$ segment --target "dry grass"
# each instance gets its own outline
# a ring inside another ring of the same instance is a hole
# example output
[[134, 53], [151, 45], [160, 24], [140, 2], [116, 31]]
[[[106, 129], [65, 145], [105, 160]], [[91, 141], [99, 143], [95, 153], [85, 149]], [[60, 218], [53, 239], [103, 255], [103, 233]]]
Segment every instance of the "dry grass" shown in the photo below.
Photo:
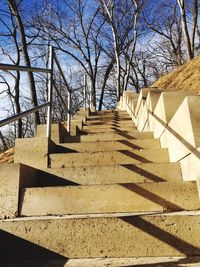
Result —
[[14, 161], [14, 155], [15, 149], [14, 147], [4, 152], [0, 153], [0, 164], [3, 163], [13, 163]]
[[168, 74], [163, 76], [159, 79], [153, 84], [152, 83], [152, 87], [157, 87], [161, 89], [174, 90], [189, 90], [194, 91], [198, 94], [200, 95], [200, 57], [198, 57], [185, 64]]

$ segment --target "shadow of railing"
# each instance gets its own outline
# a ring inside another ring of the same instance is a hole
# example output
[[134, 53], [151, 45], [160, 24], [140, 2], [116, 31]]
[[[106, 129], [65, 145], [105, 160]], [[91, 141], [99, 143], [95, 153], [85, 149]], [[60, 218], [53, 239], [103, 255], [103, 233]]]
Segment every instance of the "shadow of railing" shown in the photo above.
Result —
[[139, 184], [135, 183], [127, 184], [129, 183], [124, 183], [119, 185], [145, 198], [146, 199], [147, 199], [162, 207], [164, 212], [180, 211], [184, 210], [183, 208], [179, 206], [174, 203], [171, 202], [166, 199], [165, 199], [158, 195], [140, 186]]
[[144, 177], [154, 182], [166, 182], [166, 180], [161, 177], [158, 176], [152, 173], [141, 168], [137, 165], [131, 164], [122, 164], [121, 166], [135, 173], [139, 174]]
[[[143, 218], [138, 216], [136, 217], [131, 216], [133, 217], [125, 217], [121, 218], [121, 220], [135, 227], [145, 233], [168, 245], [173, 248], [177, 251], [183, 256], [188, 256], [187, 258], [181, 259], [175, 262], [174, 263], [176, 265], [172, 265], [173, 263], [171, 261], [167, 263], [166, 262], [162, 262], [149, 264], [149, 263], [145, 264], [129, 265], [124, 266], [126, 267], [136, 266], [139, 267], [145, 267], [150, 266], [154, 267], [161, 266], [159, 267], [179, 266], [183, 266], [179, 264], [200, 263], [200, 247], [196, 247], [192, 244], [186, 241], [185, 241], [169, 232], [168, 232], [153, 224], [149, 222]], [[157, 249], [157, 255], [154, 254], [154, 257], [161, 257], [159, 249]], [[173, 255], [167, 255], [170, 256], [175, 256]], [[197, 256], [196, 258], [194, 257]], [[200, 246], [200, 242], [199, 245]]]
[[117, 142], [127, 146], [128, 147], [134, 149], [138, 149], [136, 150], [144, 149], [140, 146], [136, 145], [132, 143], [127, 140], [118, 140]]
[[130, 140], [133, 140], [138, 138], [134, 137], [131, 135], [127, 133], [121, 132], [119, 132], [118, 135], [119, 135]]
[[153, 161], [149, 160], [144, 157], [137, 154], [129, 150], [118, 150], [119, 153], [120, 151], [120, 153], [125, 155], [142, 163], [153, 163]]

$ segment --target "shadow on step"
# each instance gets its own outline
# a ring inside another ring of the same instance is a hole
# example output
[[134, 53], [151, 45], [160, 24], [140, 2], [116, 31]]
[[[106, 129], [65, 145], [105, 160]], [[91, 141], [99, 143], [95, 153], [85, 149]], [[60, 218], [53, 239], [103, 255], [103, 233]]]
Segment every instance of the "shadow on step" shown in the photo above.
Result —
[[108, 124], [106, 121], [102, 122], [104, 121], [100, 122], [94, 122], [90, 121], [89, 125], [87, 122], [82, 126], [94, 126], [103, 125], [107, 126], [108, 125], [116, 127], [119, 127], [120, 125], [120, 123], [119, 122], [115, 122], [111, 121], [112, 122]]
[[54, 153], [60, 153], [58, 154], [63, 153], [78, 153], [78, 151], [71, 149], [58, 145], [56, 145], [56, 151], [55, 149]]
[[[18, 267], [29, 266], [31, 265], [25, 263], [21, 263], [21, 261], [29, 261], [33, 264], [34, 261], [36, 261], [35, 264], [30, 266], [37, 266], [37, 261], [44, 260], [46, 261], [57, 260], [63, 263], [59, 265], [60, 267], [65, 266], [68, 260], [69, 259], [59, 254], [26, 240], [9, 233], [3, 230], [0, 230], [0, 265], [5, 267], [9, 266], [10, 267]], [[50, 265], [42, 265], [42, 264], [39, 266], [52, 266]], [[29, 231], [29, 229], [26, 230]]]
[[151, 161], [139, 155], [138, 155], [135, 153], [131, 151], [127, 150], [119, 150], [117, 151], [123, 154], [139, 161], [139, 162], [146, 163], [153, 163], [153, 161]]
[[142, 196], [147, 199], [161, 206], [165, 212], [170, 211], [170, 212], [175, 211], [182, 211], [183, 209], [184, 208], [180, 207], [173, 203], [159, 196], [154, 193], [153, 193], [142, 187], [138, 184], [136, 184], [130, 183], [132, 184], [125, 183], [127, 184], [122, 184], [120, 185], [127, 189], [141, 196]]
[[[189, 257], [181, 259], [177, 260], [179, 261], [169, 262], [162, 262], [149, 264], [149, 263], [145, 264], [129, 265], [123, 267], [131, 267], [135, 266], [140, 267], [158, 267], [185, 266], [189, 266], [186, 264], [199, 263], [200, 263], [200, 252], [200, 248], [193, 245], [193, 244], [189, 243], [170, 233], [164, 230], [149, 222], [141, 217], [123, 217], [125, 218], [120, 218], [124, 221], [132, 226], [133, 226], [146, 233], [151, 236], [152, 236], [180, 252], [182, 254]], [[200, 265], [194, 265], [196, 266], [200, 266]], [[196, 258], [195, 260], [195, 256], [197, 256]], [[158, 249], [159, 251], [159, 246]], [[181, 265], [184, 264], [186, 265]]]
[[93, 120], [100, 122], [109, 122], [107, 121], [114, 122], [126, 121], [130, 121], [133, 120], [129, 117], [125, 118], [116, 117], [112, 116], [114, 117], [107, 117], [101, 118], [103, 117], [95, 118], [88, 118], [87, 121], [90, 122], [95, 121]]
[[138, 139], [134, 137], [127, 133], [122, 132], [118, 132], [120, 133], [116, 133], [119, 135], [130, 140], [131, 140]]
[[118, 122], [123, 121], [121, 122], [126, 121], [131, 121], [133, 120], [129, 117], [130, 118], [125, 118], [115, 117], [113, 120], [113, 122]]
[[43, 170], [38, 169], [25, 165], [21, 164], [20, 173], [20, 182], [19, 184], [20, 188], [38, 187], [53, 186], [69, 186], [78, 185], [78, 184], [63, 178], [59, 176], [57, 176], [51, 173], [51, 169], [46, 169], [46, 171], [41, 171]]
[[81, 137], [79, 136], [68, 136], [64, 139], [63, 143], [80, 143], [81, 139]]
[[135, 173], [139, 174], [144, 177], [154, 182], [166, 182], [166, 180], [161, 177], [158, 176], [153, 174], [153, 173], [147, 171], [143, 169], [136, 165], [132, 164], [123, 164], [125, 165], [120, 165], [123, 167]]
[[116, 132], [118, 132], [122, 133], [120, 132], [124, 133], [128, 133], [129, 132], [125, 130], [124, 132], [124, 130], [120, 130], [120, 129], [114, 126], [113, 128], [113, 126], [110, 128]]
[[[76, 150], [61, 146], [62, 145], [56, 145], [56, 149], [55, 149], [54, 153], [78, 153], [78, 151], [76, 151]], [[127, 140], [120, 140], [116, 141], [122, 144], [127, 146], [127, 148], [136, 149], [138, 150], [143, 149], [142, 147], [137, 145], [133, 144]], [[119, 134], [123, 133], [123, 132], [116, 130], [118, 131], [117, 134]]]
[[[114, 127], [109, 128], [114, 131], [110, 131], [111, 134], [113, 132], [117, 134], [120, 133], [124, 133], [128, 134], [130, 132], [126, 130], [119, 130], [121, 129]], [[81, 130], [80, 133], [80, 135], [88, 135], [93, 133], [96, 134], [101, 133], [105, 133], [106, 131], [107, 130], [100, 132], [91, 132], [87, 130]]]
[[125, 145], [130, 148], [135, 149], [139, 149], [137, 150], [142, 149], [143, 149], [143, 148], [137, 145], [133, 144], [127, 140], [118, 140], [118, 142], [124, 145]]
[[34, 187], [39, 187], [60, 186], [71, 186], [80, 185], [76, 183], [63, 178], [44, 171], [39, 170], [37, 171], [37, 175], [36, 186]]

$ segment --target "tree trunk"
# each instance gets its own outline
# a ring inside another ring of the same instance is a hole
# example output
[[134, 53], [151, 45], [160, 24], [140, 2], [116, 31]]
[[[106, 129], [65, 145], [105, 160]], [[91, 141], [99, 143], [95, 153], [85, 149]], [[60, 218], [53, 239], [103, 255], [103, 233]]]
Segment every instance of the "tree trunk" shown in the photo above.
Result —
[[96, 81], [92, 78], [91, 79], [91, 102], [94, 109], [96, 110], [96, 87], [95, 89], [96, 85]]
[[[19, 103], [20, 99], [19, 88], [20, 77], [20, 73], [21, 72], [17, 71], [17, 75], [15, 81], [15, 95], [14, 99], [16, 111], [17, 114], [21, 112], [20, 101]], [[20, 118], [18, 121], [16, 136], [16, 138], [22, 138], [22, 121]]]
[[132, 62], [136, 47], [137, 39], [137, 28], [138, 18], [139, 14], [137, 1], [133, 0], [134, 5], [135, 9], [134, 20], [134, 24], [133, 28], [134, 26], [133, 32], [134, 30], [133, 37], [133, 42], [131, 51], [131, 55], [129, 57], [127, 54], [127, 70], [125, 76], [124, 82], [124, 86], [123, 90], [126, 91], [128, 86], [129, 79], [131, 66], [131, 62]]
[[119, 55], [120, 54], [116, 53], [116, 81], [117, 97], [117, 101], [121, 100], [120, 99], [121, 94], [120, 83], [120, 60]]
[[[15, 0], [7, 0], [10, 8], [12, 12], [16, 19], [17, 24], [19, 28], [20, 35], [22, 44], [22, 49], [26, 66], [29, 67], [31, 67], [30, 59], [29, 57], [26, 39], [24, 27], [21, 17], [18, 11], [17, 6], [15, 2]], [[31, 96], [33, 107], [37, 107], [38, 105], [36, 89], [35, 84], [34, 77], [32, 72], [28, 72], [28, 80], [31, 92]], [[40, 121], [39, 112], [36, 112], [35, 115], [35, 125], [40, 124]]]
[[0, 132], [0, 139], [2, 142], [4, 152], [6, 150], [8, 150], [8, 146], [3, 135], [1, 131]]
[[195, 37], [197, 29], [198, 12], [198, 0], [194, 0], [193, 5], [193, 15], [192, 30], [191, 46], [191, 47], [193, 55], [194, 57], [195, 47]]
[[105, 73], [104, 78], [103, 84], [101, 89], [101, 93], [100, 97], [98, 110], [100, 110], [98, 111], [102, 110], [103, 101], [105, 89], [106, 84], [109, 77], [109, 75], [112, 69], [114, 64], [114, 60], [112, 60], [108, 66]]
[[186, 47], [189, 60], [193, 59], [194, 57], [194, 53], [192, 51], [191, 45], [190, 38], [188, 30], [186, 17], [185, 8], [185, 4], [184, 0], [177, 0], [180, 8], [181, 18], [182, 27], [184, 35], [185, 43]]

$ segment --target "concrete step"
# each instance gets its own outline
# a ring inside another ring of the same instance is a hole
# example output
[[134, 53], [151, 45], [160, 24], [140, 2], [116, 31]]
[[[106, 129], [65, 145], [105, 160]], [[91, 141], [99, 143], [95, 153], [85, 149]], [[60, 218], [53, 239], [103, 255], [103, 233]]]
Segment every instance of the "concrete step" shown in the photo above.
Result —
[[121, 127], [121, 128], [113, 126], [114, 127], [104, 128], [98, 128], [94, 129], [96, 128], [83, 127], [83, 130], [80, 131], [81, 134], [87, 134], [100, 133], [104, 133], [104, 134], [112, 132], [124, 132], [129, 133], [137, 131], [135, 127], [133, 126], [125, 127]]
[[90, 129], [103, 128], [116, 127], [120, 128], [127, 127], [134, 127], [136, 130], [136, 128], [133, 122], [131, 121], [118, 122], [106, 121], [105, 124], [101, 122], [96, 122], [96, 123], [92, 121], [88, 122], [87, 120], [85, 124], [84, 122], [84, 125], [83, 125], [85, 129]]
[[[59, 259], [67, 262], [69, 258], [97, 258], [101, 257], [105, 258], [154, 257], [167, 257], [171, 256], [176, 257], [187, 257], [192, 256], [194, 260], [196, 256], [200, 256], [200, 246], [199, 235], [200, 215], [189, 215], [185, 214], [184, 216], [174, 215], [168, 216], [164, 215], [142, 216], [131, 216], [111, 218], [83, 218], [53, 217], [25, 218], [7, 221], [0, 221], [0, 239], [2, 244], [0, 252], [1, 263], [8, 259], [17, 262], [20, 257], [28, 259]], [[164, 265], [168, 267], [174, 265]], [[153, 265], [156, 266], [165, 266], [163, 265]]]
[[83, 123], [112, 123], [110, 122], [114, 123], [117, 123], [122, 122], [120, 123], [126, 122], [130, 122], [128, 123], [132, 122], [132, 119], [128, 116], [124, 117], [120, 118], [122, 117], [88, 117], [86, 121]]
[[41, 187], [44, 186], [77, 185], [107, 184], [126, 183], [132, 183], [155, 182], [177, 182], [182, 180], [180, 165], [177, 163], [142, 163], [140, 164], [114, 165], [94, 166], [70, 168], [50, 168], [37, 171], [37, 177], [38, 177], [36, 185]]
[[130, 133], [116, 132], [118, 133], [113, 132], [115, 133], [111, 133], [101, 134], [102, 133], [96, 134], [92, 134], [77, 136], [66, 137], [64, 140], [64, 143], [79, 142], [89, 142], [108, 141], [112, 141], [125, 140], [144, 139], [148, 139], [152, 138], [153, 140], [153, 134], [149, 132], [145, 133], [136, 132], [134, 133]]
[[71, 143], [59, 144], [57, 147], [57, 151], [60, 152], [84, 152], [113, 151], [119, 150], [134, 149], [143, 149], [160, 148], [160, 143], [159, 139], [145, 139], [139, 140], [135, 140], [107, 141], [86, 143], [88, 144], [86, 146], [85, 143]]
[[92, 152], [94, 153], [88, 152], [76, 153], [50, 154], [50, 164], [52, 168], [78, 167], [83, 166], [94, 166], [92, 165], [100, 166], [110, 164], [108, 165], [119, 164], [134, 164], [139, 163], [168, 162], [169, 160], [168, 153], [168, 149], [138, 150], [131, 149], [129, 150], [114, 151], [102, 152]]
[[131, 125], [132, 126], [134, 125], [132, 121], [133, 120], [122, 121], [118, 120], [120, 121], [100, 121], [95, 120], [91, 121], [86, 121], [84, 124], [84, 126], [97, 127], [95, 126], [100, 127], [115, 126], [122, 127], [127, 125], [127, 126]]
[[124, 115], [128, 114], [126, 110], [103, 110], [101, 111], [97, 111], [93, 112], [92, 111], [90, 115], [95, 116], [100, 116], [105, 115], [103, 116], [109, 115], [107, 116], [114, 115]]
[[200, 208], [200, 204], [196, 184], [195, 182], [184, 182], [174, 183], [163, 182], [159, 183], [151, 183], [103, 185], [77, 186], [25, 188], [21, 190], [20, 199], [21, 199], [20, 206], [20, 216], [27, 216], [57, 215], [66, 214], [114, 213], [116, 212], [121, 213], [132, 212], [130, 213], [157, 212], [175, 211], [186, 210], [197, 210]]
[[29, 261], [29, 260], [24, 261], [24, 260], [18, 262], [13, 265], [13, 262], [5, 262], [3, 267], [20, 267], [24, 266], [35, 267], [79, 267], [106, 267], [110, 266], [121, 267], [132, 267], [137, 266], [135, 267], [162, 266], [166, 266], [175, 267], [179, 266], [184, 267], [192, 267], [199, 266], [200, 261], [200, 257], [190, 257], [184, 256], [180, 257], [176, 257], [170, 256], [172, 257], [146, 257], [124, 258], [105, 258], [83, 259], [61, 259], [39, 260], [33, 260]]

